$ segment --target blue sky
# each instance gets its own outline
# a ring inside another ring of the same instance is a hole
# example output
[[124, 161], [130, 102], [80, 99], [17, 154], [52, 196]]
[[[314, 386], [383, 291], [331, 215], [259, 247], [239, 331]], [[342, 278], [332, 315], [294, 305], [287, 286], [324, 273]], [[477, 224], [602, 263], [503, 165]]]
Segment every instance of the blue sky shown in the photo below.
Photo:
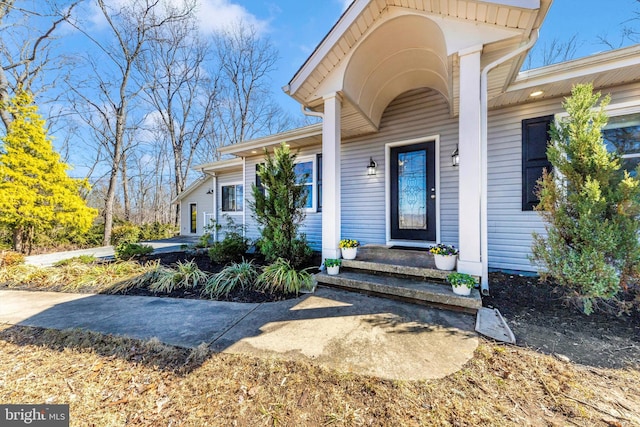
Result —
[[[282, 92], [281, 87], [287, 83], [308, 56], [331, 28], [351, 0], [280, 0], [276, 1], [262, 0], [200, 0], [209, 3], [208, 10], [227, 19], [231, 16], [240, 16], [244, 19], [257, 24], [272, 41], [281, 54], [277, 70], [273, 75], [273, 86], [276, 97], [283, 107], [292, 112], [299, 111], [298, 104]], [[605, 36], [615, 44], [619, 43], [620, 26], [625, 25], [633, 25], [640, 30], [640, 21], [623, 23], [634, 16], [634, 11], [640, 12], [640, 3], [632, 0], [554, 0], [542, 29], [540, 38], [537, 44], [539, 49], [556, 38], [560, 41], [567, 40], [576, 33], [580, 45], [576, 52], [576, 57], [581, 57], [609, 49], [597, 41], [598, 36]], [[534, 58], [533, 66], [537, 66]]]

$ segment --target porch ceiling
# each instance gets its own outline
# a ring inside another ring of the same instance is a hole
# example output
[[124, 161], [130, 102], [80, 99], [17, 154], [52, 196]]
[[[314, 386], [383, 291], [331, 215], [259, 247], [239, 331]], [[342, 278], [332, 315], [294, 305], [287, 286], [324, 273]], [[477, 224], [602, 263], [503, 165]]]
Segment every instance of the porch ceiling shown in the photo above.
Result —
[[[592, 82], [595, 89], [605, 89], [612, 86], [640, 81], [640, 44], [629, 47], [605, 52], [587, 57], [558, 64], [521, 72], [505, 92], [501, 93], [489, 100], [489, 108], [497, 108], [510, 105], [536, 101], [547, 98], [554, 98], [569, 95], [574, 84]], [[541, 91], [542, 95], [535, 97], [529, 96], [536, 91]]]
[[[483, 57], [491, 58], [515, 49], [528, 39], [532, 31], [540, 26], [552, 0], [437, 0], [355, 0], [321, 43], [283, 90], [307, 107], [320, 112], [323, 108], [323, 96], [335, 92], [341, 93], [344, 98], [342, 120], [343, 137], [376, 131], [382, 114], [389, 102], [405, 91], [421, 87], [428, 87], [437, 90], [448, 100], [452, 116], [457, 114], [459, 89], [457, 85], [457, 52], [473, 46], [484, 45]], [[489, 91], [501, 93], [515, 76], [524, 57], [518, 57], [489, 74]]]

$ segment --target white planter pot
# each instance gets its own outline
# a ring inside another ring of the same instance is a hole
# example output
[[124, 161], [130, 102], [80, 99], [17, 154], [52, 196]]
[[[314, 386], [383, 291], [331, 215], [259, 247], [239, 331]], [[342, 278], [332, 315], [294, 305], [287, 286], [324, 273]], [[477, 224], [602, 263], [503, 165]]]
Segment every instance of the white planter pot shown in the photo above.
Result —
[[339, 274], [339, 270], [340, 266], [333, 266], [331, 267], [327, 267], [327, 274], [330, 275], [337, 275]]
[[434, 254], [434, 258], [437, 269], [441, 270], [450, 271], [455, 269], [457, 260], [457, 255], [440, 255]]
[[454, 293], [455, 294], [463, 296], [469, 296], [471, 292], [471, 288], [470, 290], [467, 286], [453, 286], [452, 284], [452, 289]]
[[357, 252], [357, 247], [353, 247], [355, 248], [341, 248], [342, 256], [343, 259], [348, 260], [352, 260], [356, 258]]

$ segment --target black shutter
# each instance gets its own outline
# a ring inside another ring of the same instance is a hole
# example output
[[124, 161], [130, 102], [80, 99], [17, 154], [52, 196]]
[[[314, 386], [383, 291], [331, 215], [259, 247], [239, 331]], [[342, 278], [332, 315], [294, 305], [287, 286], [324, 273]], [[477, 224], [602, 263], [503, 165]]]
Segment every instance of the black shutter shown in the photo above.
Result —
[[255, 178], [256, 186], [262, 194], [263, 195], [265, 195], [266, 194], [264, 185], [262, 183], [258, 173], [259, 169], [263, 164], [256, 164], [256, 171]]
[[537, 181], [542, 175], [543, 169], [551, 172], [551, 165], [547, 158], [546, 152], [549, 135], [550, 126], [555, 116], [547, 116], [537, 118], [522, 120], [522, 211], [528, 211], [533, 210], [535, 206], [540, 202], [535, 193]]

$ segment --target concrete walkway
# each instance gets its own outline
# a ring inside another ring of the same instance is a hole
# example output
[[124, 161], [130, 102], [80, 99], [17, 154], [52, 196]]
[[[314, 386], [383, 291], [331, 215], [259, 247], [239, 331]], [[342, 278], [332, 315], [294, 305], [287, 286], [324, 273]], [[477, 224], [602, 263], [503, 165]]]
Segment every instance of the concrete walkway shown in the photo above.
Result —
[[[41, 267], [46, 267], [51, 266], [59, 261], [76, 257], [83, 255], [90, 255], [97, 258], [112, 259], [114, 256], [114, 246], [105, 246], [101, 247], [44, 254], [27, 256], [24, 263]], [[142, 244], [149, 245], [154, 248], [154, 253], [171, 252], [181, 251], [184, 246], [196, 243], [198, 237], [182, 236], [161, 240], [147, 241], [139, 242]]]
[[164, 343], [186, 347], [195, 347], [205, 342], [215, 351], [292, 359], [304, 358], [331, 368], [390, 379], [414, 380], [440, 378], [457, 371], [472, 357], [479, 342], [474, 327], [475, 317], [337, 290], [321, 288], [315, 293], [293, 300], [271, 303], [254, 304], [148, 297], [76, 294], [0, 290], [0, 323], [60, 329], [77, 328], [141, 339], [157, 338]]

